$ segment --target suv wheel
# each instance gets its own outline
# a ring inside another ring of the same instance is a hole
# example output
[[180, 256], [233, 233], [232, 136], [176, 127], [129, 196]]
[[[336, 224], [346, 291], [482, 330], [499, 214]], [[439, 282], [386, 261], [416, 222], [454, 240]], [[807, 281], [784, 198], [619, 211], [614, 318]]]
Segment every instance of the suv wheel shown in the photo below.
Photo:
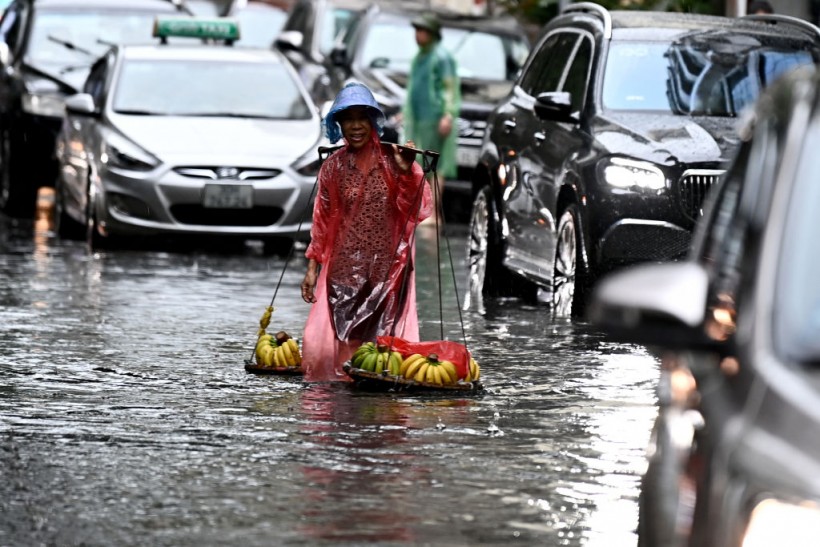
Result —
[[586, 290], [583, 265], [578, 260], [580, 245], [580, 237], [577, 212], [577, 208], [574, 204], [568, 206], [561, 215], [558, 223], [552, 285], [552, 302], [553, 312], [556, 317], [582, 316]]

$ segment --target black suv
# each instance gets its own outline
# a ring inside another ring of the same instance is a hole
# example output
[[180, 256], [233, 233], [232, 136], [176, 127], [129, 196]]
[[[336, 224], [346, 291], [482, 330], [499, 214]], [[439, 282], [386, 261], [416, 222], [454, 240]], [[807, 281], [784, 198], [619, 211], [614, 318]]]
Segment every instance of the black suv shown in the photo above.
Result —
[[675, 263], [637, 265], [602, 278], [591, 296], [589, 319], [617, 341], [646, 345], [663, 355], [658, 392], [658, 410], [640, 494], [639, 546], [735, 547], [757, 545], [817, 546], [820, 529], [820, 434], [820, 284], [816, 283], [820, 260], [814, 250], [820, 231], [820, 185], [816, 184], [820, 163], [820, 73], [807, 67], [792, 72], [765, 90], [739, 131], [744, 140], [733, 163], [704, 203], [704, 214], [696, 226], [689, 258]]
[[470, 287], [472, 295], [533, 294], [550, 301], [557, 316], [581, 313], [590, 285], [603, 272], [628, 263], [677, 259], [688, 251], [693, 225], [701, 213], [702, 200], [740, 143], [734, 132], [738, 115], [757, 98], [759, 91], [783, 73], [799, 65], [815, 64], [820, 57], [820, 36], [815, 26], [786, 16], [753, 16], [737, 18], [661, 12], [609, 11], [594, 3], [571, 4], [545, 27], [513, 90], [492, 114], [473, 182], [474, 199], [470, 225]]
[[57, 167], [54, 151], [56, 136], [61, 126], [65, 96], [78, 92], [93, 62], [107, 50], [112, 43], [149, 42], [154, 19], [157, 14], [189, 14], [183, 2], [176, 0], [13, 0], [0, 18], [0, 210], [12, 217], [29, 218], [34, 215], [36, 193], [40, 186], [53, 186], [56, 179]]
[[[461, 82], [462, 111], [457, 121], [458, 137], [457, 158], [460, 179], [469, 180], [476, 163], [488, 116], [497, 103], [508, 93], [530, 50], [530, 45], [522, 27], [511, 17], [468, 16], [438, 11], [442, 26], [442, 44], [455, 58]], [[402, 130], [394, 115], [400, 111], [406, 94], [406, 85], [411, 62], [418, 50], [411, 21], [429, 9], [424, 2], [385, 2], [372, 6], [352, 24], [331, 54], [331, 87], [335, 93], [349, 80], [361, 81], [370, 87], [389, 119], [385, 131], [385, 140], [396, 140]]]

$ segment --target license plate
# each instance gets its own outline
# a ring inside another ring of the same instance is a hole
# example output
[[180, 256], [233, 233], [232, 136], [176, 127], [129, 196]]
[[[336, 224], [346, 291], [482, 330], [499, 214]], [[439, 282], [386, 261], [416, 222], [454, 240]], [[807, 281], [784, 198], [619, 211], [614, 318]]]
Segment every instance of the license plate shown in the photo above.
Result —
[[457, 164], [460, 166], [474, 168], [478, 164], [479, 158], [479, 149], [460, 146], [457, 148], [456, 153]]
[[245, 209], [249, 209], [253, 207], [253, 187], [249, 185], [225, 184], [207, 184], [204, 186], [202, 198], [203, 207], [208, 208]]

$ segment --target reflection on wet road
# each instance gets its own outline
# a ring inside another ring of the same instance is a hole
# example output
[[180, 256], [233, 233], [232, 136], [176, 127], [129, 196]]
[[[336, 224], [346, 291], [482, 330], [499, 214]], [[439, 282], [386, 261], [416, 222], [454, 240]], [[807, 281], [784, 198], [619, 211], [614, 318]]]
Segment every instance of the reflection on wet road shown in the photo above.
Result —
[[[297, 379], [247, 374], [241, 366], [252, 350], [256, 329], [285, 261], [246, 247], [230, 251], [137, 249], [89, 253], [84, 245], [5, 226], [0, 237], [0, 458], [0, 545], [211, 545], [422, 544], [441, 545], [506, 544], [635, 546], [637, 495], [655, 404], [656, 359], [642, 349], [613, 344], [583, 323], [554, 322], [544, 309], [512, 300], [486, 303], [484, 314], [456, 307], [445, 243], [450, 242], [459, 284], [464, 278], [464, 230], [454, 225], [442, 245], [444, 332], [448, 338], [466, 342], [481, 364], [486, 391], [482, 396], [428, 396], [359, 392], [346, 385], [304, 385]], [[419, 240], [417, 270], [423, 339], [441, 338], [434, 238]], [[300, 257], [288, 265], [270, 326], [299, 336], [309, 308], [298, 297], [304, 262]]]

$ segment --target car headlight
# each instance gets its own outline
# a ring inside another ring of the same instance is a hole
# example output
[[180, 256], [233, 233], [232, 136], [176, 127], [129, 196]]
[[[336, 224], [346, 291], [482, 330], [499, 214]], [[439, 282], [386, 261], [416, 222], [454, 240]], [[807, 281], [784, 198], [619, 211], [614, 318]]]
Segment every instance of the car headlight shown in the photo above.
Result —
[[62, 118], [65, 112], [65, 102], [63, 96], [50, 93], [46, 94], [32, 93], [26, 93], [22, 95], [22, 107], [24, 111], [30, 114], [58, 118]]
[[816, 546], [820, 536], [820, 508], [816, 503], [810, 502], [800, 505], [778, 501], [773, 499], [766, 499], [755, 506], [751, 514], [750, 520], [742, 541], [742, 547], [767, 547], [773, 545], [787, 545], [791, 547], [801, 547]]
[[603, 167], [603, 176], [606, 183], [614, 187], [623, 189], [638, 188], [652, 190], [660, 190], [666, 188], [666, 178], [663, 173], [657, 166], [647, 162], [622, 158], [614, 157], [607, 159]]
[[111, 168], [134, 171], [150, 171], [159, 165], [159, 160], [133, 142], [114, 132], [108, 131], [103, 139], [100, 154], [100, 161], [108, 167]]

